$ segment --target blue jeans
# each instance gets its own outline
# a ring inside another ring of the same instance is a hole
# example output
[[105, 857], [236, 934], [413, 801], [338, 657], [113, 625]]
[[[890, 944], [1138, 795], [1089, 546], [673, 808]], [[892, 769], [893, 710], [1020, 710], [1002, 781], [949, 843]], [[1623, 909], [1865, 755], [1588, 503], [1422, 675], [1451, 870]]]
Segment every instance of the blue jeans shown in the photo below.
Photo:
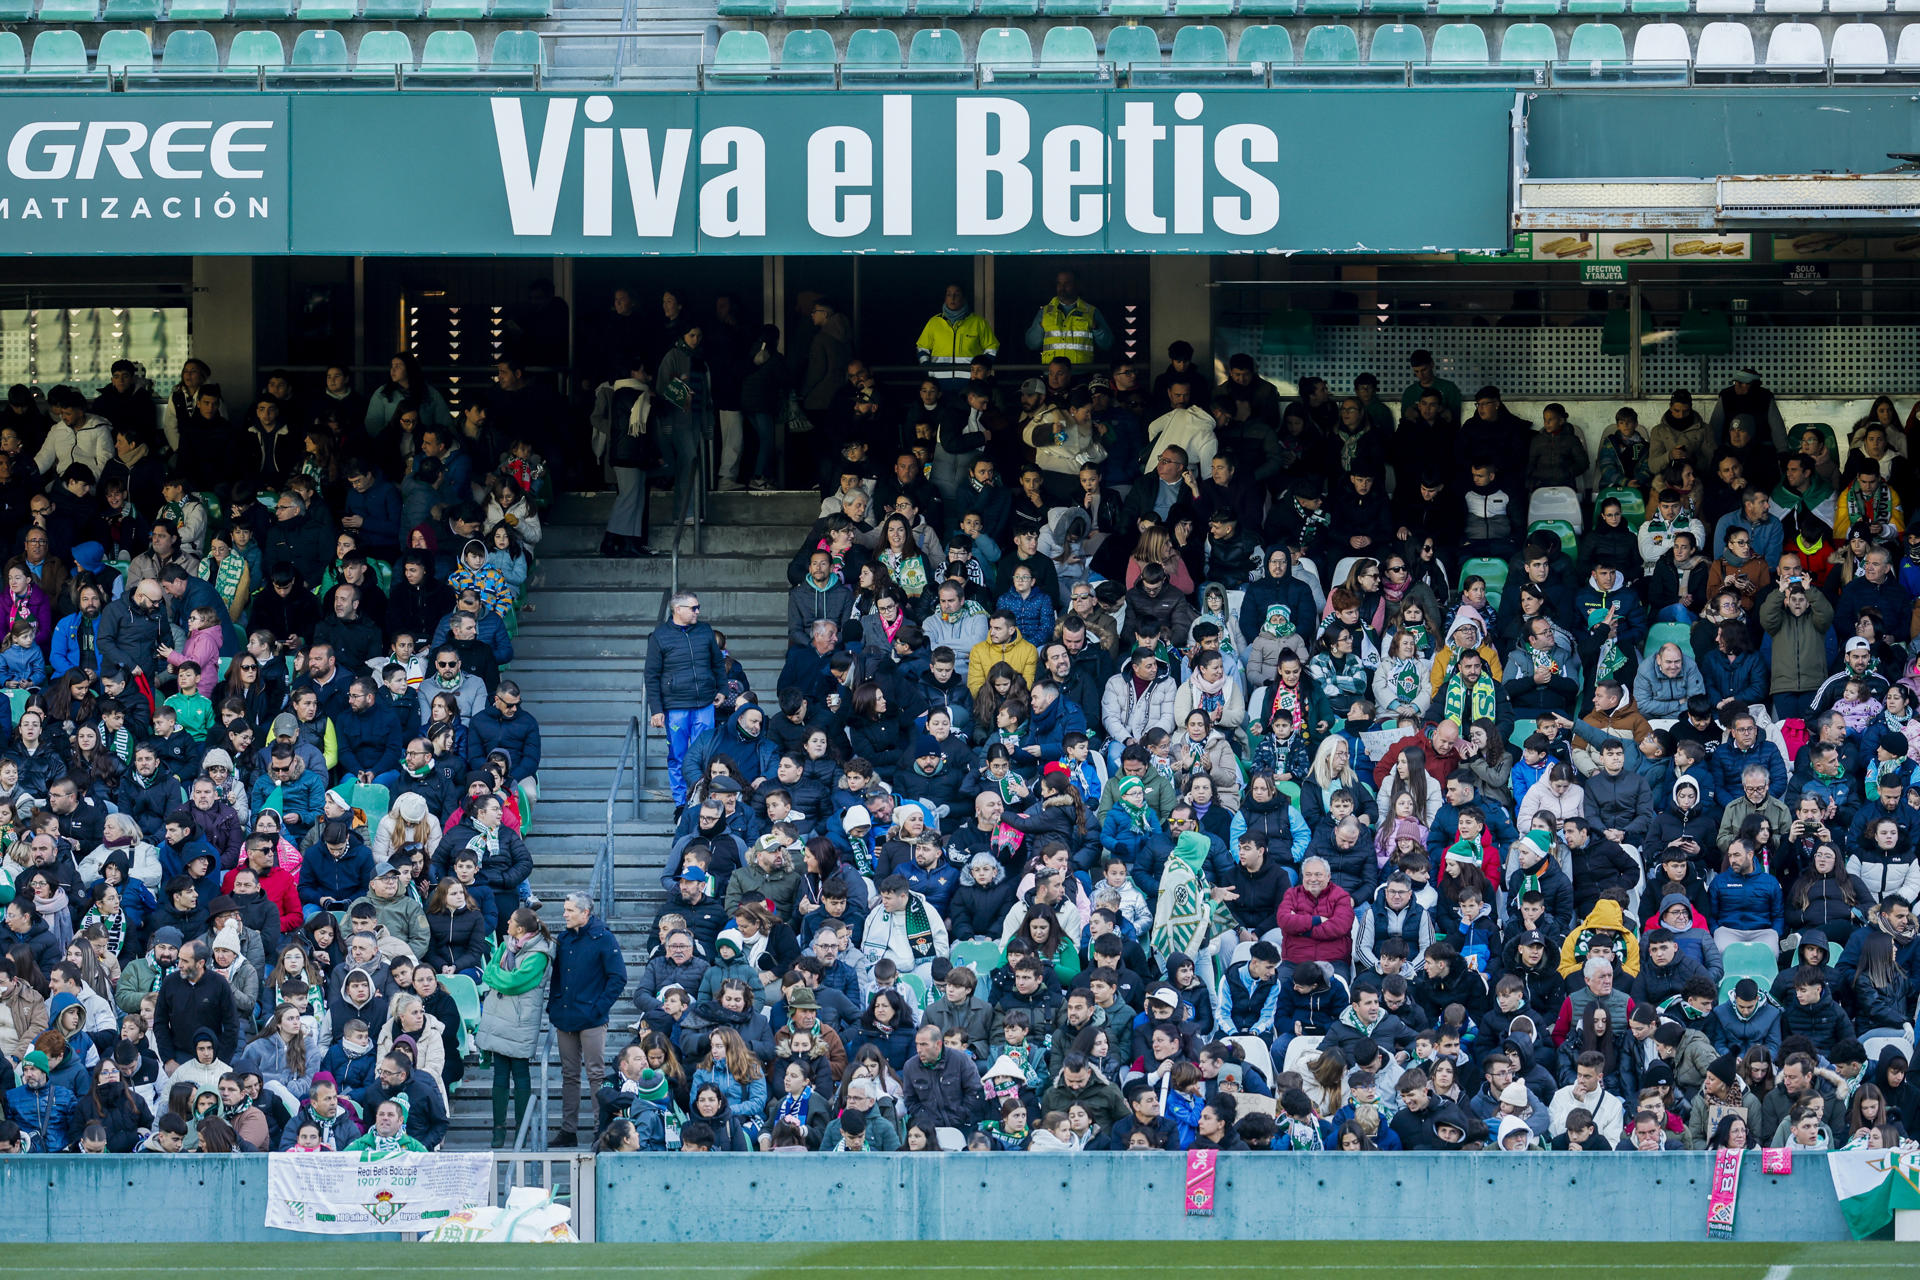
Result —
[[774, 467], [776, 441], [775, 436], [775, 419], [773, 413], [751, 412], [746, 415], [754, 431], [754, 462], [752, 468], [752, 477], [774, 480], [777, 474]]
[[696, 709], [666, 710], [665, 716], [668, 750], [668, 777], [675, 805], [685, 804], [688, 788], [682, 774], [682, 763], [690, 743], [702, 733], [714, 727], [714, 707], [710, 704]]
[[1658, 612], [1652, 621], [1659, 622], [1675, 622], [1691, 625], [1699, 619], [1694, 614], [1682, 605], [1675, 604], [1666, 607]]

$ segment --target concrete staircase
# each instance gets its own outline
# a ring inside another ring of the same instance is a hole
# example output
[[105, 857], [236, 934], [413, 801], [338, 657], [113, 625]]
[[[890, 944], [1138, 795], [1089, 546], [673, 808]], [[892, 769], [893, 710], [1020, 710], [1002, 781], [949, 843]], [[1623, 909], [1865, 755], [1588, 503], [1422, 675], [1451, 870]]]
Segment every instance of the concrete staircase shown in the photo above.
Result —
[[[602, 559], [598, 553], [612, 494], [562, 497], [544, 519], [545, 531], [509, 671], [542, 727], [541, 795], [526, 839], [534, 860], [533, 886], [543, 900], [542, 916], [558, 930], [565, 893], [587, 890], [606, 828], [608, 791], [630, 719], [640, 714], [647, 643], [672, 582], [672, 562], [665, 556], [634, 560]], [[817, 494], [713, 494], [711, 524], [702, 531], [702, 555], [693, 556], [691, 531], [683, 538], [679, 583], [700, 594], [704, 620], [726, 635], [728, 648], [764, 701], [770, 704], [785, 651], [786, 566], [817, 511]], [[639, 819], [633, 818], [629, 792], [615, 806], [616, 899], [610, 922], [621, 937], [629, 968], [636, 972], [651, 941], [644, 932], [664, 902], [659, 879], [670, 843], [674, 811], [666, 779], [664, 738], [652, 735]], [[490, 1068], [471, 1064], [453, 1099], [449, 1149], [478, 1149], [490, 1145]], [[626, 1043], [632, 1007], [624, 1001], [615, 1009], [609, 1052]], [[653, 546], [671, 545], [665, 503], [656, 501]], [[558, 1068], [551, 1083], [557, 1106]]]

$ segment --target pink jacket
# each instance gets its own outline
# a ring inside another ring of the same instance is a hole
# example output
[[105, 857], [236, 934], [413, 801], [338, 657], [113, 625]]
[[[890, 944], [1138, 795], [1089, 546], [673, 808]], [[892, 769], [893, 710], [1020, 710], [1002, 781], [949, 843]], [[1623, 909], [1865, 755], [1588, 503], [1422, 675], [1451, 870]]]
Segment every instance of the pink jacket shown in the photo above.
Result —
[[1283, 959], [1291, 964], [1313, 961], [1347, 962], [1351, 956], [1351, 937], [1354, 915], [1351, 896], [1337, 884], [1330, 883], [1317, 898], [1298, 885], [1286, 890], [1277, 909], [1277, 922], [1284, 934]]
[[218, 680], [222, 630], [217, 626], [190, 633], [186, 642], [184, 651], [168, 651], [168, 661], [176, 667], [185, 661], [194, 661], [202, 670], [201, 690], [205, 694], [210, 694]]

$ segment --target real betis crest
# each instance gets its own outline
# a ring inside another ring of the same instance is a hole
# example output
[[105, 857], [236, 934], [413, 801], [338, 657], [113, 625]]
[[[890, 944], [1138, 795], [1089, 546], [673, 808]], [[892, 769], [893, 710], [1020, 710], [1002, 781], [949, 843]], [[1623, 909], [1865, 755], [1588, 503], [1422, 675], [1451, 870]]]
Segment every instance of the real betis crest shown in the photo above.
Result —
[[377, 1193], [372, 1202], [363, 1206], [375, 1221], [384, 1224], [388, 1222], [405, 1208], [405, 1203], [395, 1200], [392, 1191], [382, 1191]]

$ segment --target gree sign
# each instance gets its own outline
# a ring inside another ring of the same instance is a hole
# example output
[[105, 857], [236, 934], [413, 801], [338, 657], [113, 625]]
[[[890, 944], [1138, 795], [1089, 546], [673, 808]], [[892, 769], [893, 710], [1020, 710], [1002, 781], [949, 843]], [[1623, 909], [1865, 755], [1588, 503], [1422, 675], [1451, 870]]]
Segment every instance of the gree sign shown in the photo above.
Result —
[[[0, 252], [423, 255], [634, 255], [1043, 252], [1414, 252], [1506, 248], [1510, 94], [1495, 90], [1269, 90], [1225, 87], [1167, 92], [942, 92], [786, 91], [491, 96], [424, 92], [55, 97], [0, 104]], [[1432, 199], [1388, 199], [1394, 176], [1438, 166], [1449, 176]], [[375, 139], [375, 150], [342, 157], [341, 139]]]
[[132, 95], [0, 98], [0, 139], [4, 139], [4, 170], [0, 170], [0, 242], [12, 253], [269, 253], [287, 250], [288, 100], [267, 94], [200, 98]]

